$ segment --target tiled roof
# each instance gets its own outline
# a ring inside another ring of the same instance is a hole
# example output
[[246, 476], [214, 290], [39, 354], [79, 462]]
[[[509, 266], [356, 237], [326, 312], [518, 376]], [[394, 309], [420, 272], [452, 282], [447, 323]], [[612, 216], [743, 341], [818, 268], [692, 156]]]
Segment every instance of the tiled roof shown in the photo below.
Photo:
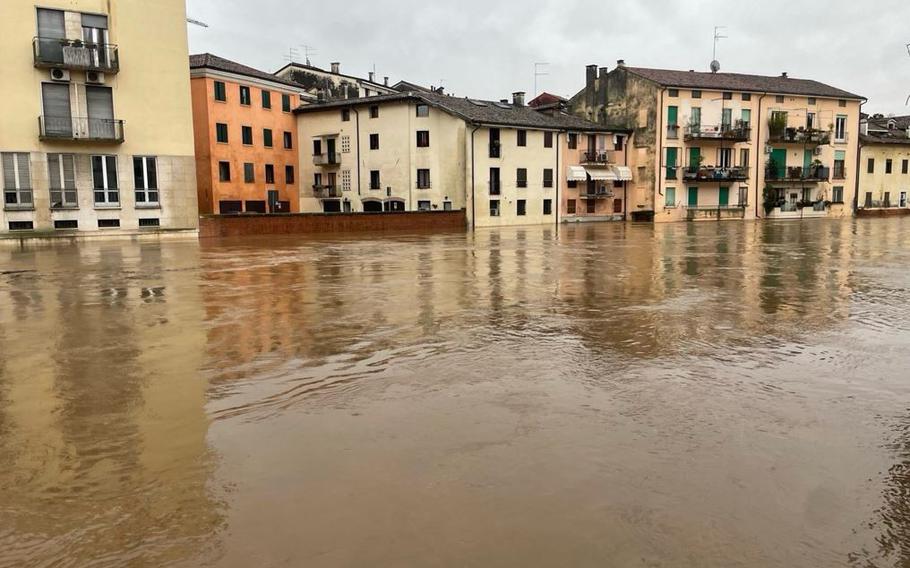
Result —
[[882, 130], [889, 130], [888, 125], [892, 120], [895, 124], [894, 130], [906, 131], [910, 125], [910, 115], [903, 116], [875, 117], [866, 117], [866, 121], [873, 129]]
[[462, 98], [423, 92], [408, 92], [352, 99], [336, 100], [302, 106], [297, 109], [298, 113], [308, 113], [337, 108], [346, 108], [398, 101], [409, 101], [424, 102], [474, 124], [523, 128], [608, 132], [606, 127], [575, 116], [561, 113], [556, 115], [545, 114], [527, 106], [516, 106], [508, 103]]
[[860, 141], [861, 145], [881, 144], [910, 145], [910, 137], [909, 139], [905, 131], [897, 131], [893, 134], [866, 134], [860, 135]]
[[812, 80], [778, 76], [767, 76], [720, 72], [716, 73], [657, 69], [634, 67], [622, 67], [627, 71], [665, 86], [711, 90], [761, 92], [847, 99], [864, 99], [864, 97]]
[[281, 68], [275, 72], [276, 75], [288, 68], [294, 68], [306, 70], [349, 79], [366, 84], [374, 87], [378, 87], [391, 90], [393, 88], [369, 79], [341, 73], [335, 73], [312, 65], [308, 65], [296, 62], [292, 62], [286, 64]]
[[190, 69], [200, 69], [207, 68], [261, 79], [293, 87], [298, 90], [303, 90], [303, 87], [297, 83], [260, 70], [237, 63], [214, 55], [209, 53], [195, 54], [189, 56]]
[[554, 104], [568, 101], [564, 98], [547, 92], [543, 92], [528, 103], [528, 106], [535, 107]]

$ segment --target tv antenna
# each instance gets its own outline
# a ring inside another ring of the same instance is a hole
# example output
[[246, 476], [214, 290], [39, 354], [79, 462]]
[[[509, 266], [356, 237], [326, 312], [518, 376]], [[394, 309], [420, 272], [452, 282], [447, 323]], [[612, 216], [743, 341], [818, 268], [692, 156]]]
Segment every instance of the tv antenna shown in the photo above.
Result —
[[542, 70], [542, 68], [546, 68], [549, 64], [548, 62], [534, 62], [534, 97], [536, 97], [538, 93], [538, 77], [550, 75], [547, 70]]
[[299, 46], [303, 49], [305, 58], [305, 62], [307, 66], [312, 66], [310, 59], [310, 55], [314, 55], [319, 53], [314, 46], [303, 44]]
[[288, 47], [288, 53], [284, 55], [284, 59], [290, 63], [296, 62], [299, 58], [299, 50], [293, 47]]
[[726, 29], [726, 26], [715, 26], [714, 29], [713, 39], [713, 43], [712, 60], [710, 66], [712, 73], [717, 73], [720, 69], [720, 64], [717, 59], [716, 54], [717, 45], [719, 40], [728, 38], [728, 36], [721, 34], [719, 30]]

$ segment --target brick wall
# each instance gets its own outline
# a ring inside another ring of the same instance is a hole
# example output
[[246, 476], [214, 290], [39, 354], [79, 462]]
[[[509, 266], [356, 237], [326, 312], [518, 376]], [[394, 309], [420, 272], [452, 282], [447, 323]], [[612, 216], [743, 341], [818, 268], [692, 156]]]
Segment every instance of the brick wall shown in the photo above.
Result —
[[363, 213], [317, 213], [270, 215], [204, 215], [199, 218], [199, 238], [278, 234], [376, 232], [387, 231], [440, 231], [465, 230], [467, 225], [465, 210], [450, 211]]

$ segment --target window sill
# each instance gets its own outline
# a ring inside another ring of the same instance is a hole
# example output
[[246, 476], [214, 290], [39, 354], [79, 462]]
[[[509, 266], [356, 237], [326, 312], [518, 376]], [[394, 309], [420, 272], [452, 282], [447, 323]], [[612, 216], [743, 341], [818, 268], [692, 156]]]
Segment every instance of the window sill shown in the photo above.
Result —
[[122, 209], [119, 204], [113, 205], [95, 204], [94, 207], [95, 210], [105, 210], [118, 211]]
[[152, 210], [161, 209], [160, 203], [137, 203], [134, 208], [139, 209]]
[[4, 211], [9, 212], [15, 212], [20, 211], [27, 212], [31, 211], [31, 212], [35, 211], [34, 206], [4, 206]]
[[70, 206], [51, 206], [50, 209], [52, 212], [56, 212], [75, 211], [79, 209], [79, 205], [74, 205]]

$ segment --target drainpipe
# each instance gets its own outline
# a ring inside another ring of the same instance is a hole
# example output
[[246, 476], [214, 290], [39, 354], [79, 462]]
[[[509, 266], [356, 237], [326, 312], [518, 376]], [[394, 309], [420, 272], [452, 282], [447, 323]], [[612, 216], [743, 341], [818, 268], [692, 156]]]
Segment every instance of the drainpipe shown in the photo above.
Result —
[[560, 132], [556, 132], [556, 142], [555, 146], [556, 150], [556, 169], [554, 170], [555, 184], [555, 197], [554, 201], [555, 211], [555, 219], [557, 231], [558, 233], [559, 221], [559, 213], [560, 205], [559, 194], [560, 176], [557, 174], [560, 172], [559, 163], [560, 136], [564, 133]]
[[767, 93], [763, 93], [759, 98], [758, 103], [758, 118], [756, 122], [757, 128], [757, 144], [755, 160], [755, 182], [756, 186], [755, 195], [755, 211], [756, 219], [762, 218], [760, 211], [761, 207], [759, 199], [759, 187], [758, 187], [760, 167], [760, 161], [764, 152], [764, 145], [762, 142], [761, 130], [762, 124], [762, 103]]
[[[360, 136], [359, 113], [356, 107], [351, 107], [355, 115], [356, 140], [357, 160], [357, 189], [358, 197], [361, 197], [361, 165]], [[362, 201], [361, 206], [362, 208]]]
[[[660, 95], [660, 101], [657, 115], [657, 133], [658, 147], [657, 151], [658, 155], [658, 164], [661, 164], [663, 159], [663, 143], [665, 134], [662, 122], [663, 116], [663, 105], [665, 88], [661, 88]], [[662, 181], [664, 176], [660, 170], [661, 169], [659, 165], [655, 173], [657, 179], [656, 183], [657, 191], [653, 196], [653, 209], [654, 219], [656, 217], [658, 206], [658, 195], [662, 195]]]
[[480, 129], [480, 124], [474, 127], [471, 133], [471, 221], [470, 221], [472, 232], [476, 226], [475, 210], [476, 199], [475, 190], [475, 132]]
[[860, 161], [861, 159], [861, 141], [859, 137], [860, 135], [862, 107], [869, 99], [863, 99], [860, 105], [857, 121], [857, 131], [856, 129], [857, 145], [855, 167], [855, 181], [854, 196], [852, 206], [853, 215], [856, 216], [858, 209], [859, 183], [860, 176], [859, 172], [861, 165]]
[[[623, 184], [624, 193], [623, 214], [623, 221], [628, 221], [628, 204], [627, 187], [628, 181], [624, 179]], [[629, 143], [631, 139], [631, 133], [629, 137], [624, 138], [624, 143], [625, 167], [629, 167], [628, 159], [629, 157]]]

